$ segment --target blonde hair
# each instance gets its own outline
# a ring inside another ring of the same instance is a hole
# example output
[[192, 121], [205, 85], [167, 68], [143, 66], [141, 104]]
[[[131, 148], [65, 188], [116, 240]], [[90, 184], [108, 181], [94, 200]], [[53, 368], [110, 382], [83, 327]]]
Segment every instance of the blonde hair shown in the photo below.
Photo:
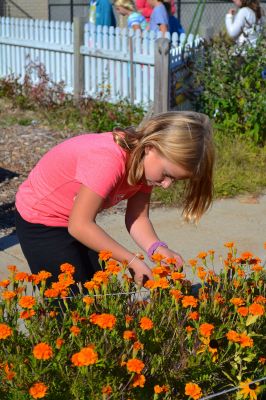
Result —
[[134, 0], [114, 0], [114, 5], [117, 7], [122, 7], [130, 11], [136, 11], [136, 8]]
[[113, 133], [114, 141], [130, 153], [129, 161], [127, 166], [128, 170], [128, 184], [133, 185], [138, 184], [143, 177], [144, 173], [143, 160], [146, 146], [152, 146], [158, 150], [161, 155], [171, 162], [180, 165], [191, 175], [186, 185], [184, 196], [184, 203], [183, 214], [186, 220], [198, 220], [211, 204], [213, 195], [213, 178], [214, 156], [214, 147], [212, 139], [212, 130], [209, 118], [205, 114], [187, 111], [180, 112], [168, 112], [156, 115], [146, 120], [136, 129], [132, 128], [122, 129], [116, 128]]

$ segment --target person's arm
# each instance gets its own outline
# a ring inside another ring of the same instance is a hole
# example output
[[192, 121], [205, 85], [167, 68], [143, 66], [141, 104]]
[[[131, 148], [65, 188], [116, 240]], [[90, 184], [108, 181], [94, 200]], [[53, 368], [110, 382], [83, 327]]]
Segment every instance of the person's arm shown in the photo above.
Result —
[[[160, 240], [154, 229], [154, 228], [149, 218], [149, 213], [150, 193], [137, 192], [133, 197], [129, 199], [127, 205], [127, 209], [125, 219], [127, 229], [133, 239], [138, 245], [141, 248], [147, 253], [150, 248], [155, 242], [159, 242]], [[154, 253], [159, 253], [163, 255], [167, 258], [176, 258], [178, 266], [183, 264], [182, 257], [177, 253], [169, 248], [158, 246]]]
[[[101, 250], [109, 250], [112, 252], [113, 258], [121, 262], [127, 259], [129, 263], [133, 259], [134, 255], [108, 235], [101, 227], [96, 224], [96, 217], [103, 204], [104, 199], [84, 185], [82, 185], [75, 200], [69, 219], [68, 230], [71, 236], [72, 236], [89, 248], [97, 252]], [[147, 265], [136, 257], [129, 266], [134, 271], [133, 275], [136, 282], [140, 284], [143, 282], [144, 275], [146, 275], [148, 279], [152, 279], [151, 271]]]
[[164, 24], [160, 24], [159, 27], [159, 28], [162, 33], [166, 33], [168, 30], [168, 25]]
[[245, 11], [244, 9], [240, 9], [234, 17], [234, 9], [229, 9], [228, 13], [226, 15], [225, 19], [226, 29], [229, 36], [235, 39], [240, 35], [245, 24], [246, 14], [245, 16]]

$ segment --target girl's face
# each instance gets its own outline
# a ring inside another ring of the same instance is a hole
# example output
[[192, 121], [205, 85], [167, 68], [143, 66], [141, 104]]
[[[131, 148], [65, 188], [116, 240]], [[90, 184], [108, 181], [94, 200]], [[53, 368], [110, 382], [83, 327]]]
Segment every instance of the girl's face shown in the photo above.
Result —
[[144, 171], [144, 177], [148, 186], [159, 186], [165, 189], [169, 188], [174, 181], [178, 180], [189, 179], [190, 175], [183, 167], [177, 164], [171, 162], [164, 157], [153, 147], [145, 147], [145, 153], [143, 161]]
[[240, 8], [242, 5], [242, 0], [232, 0], [236, 7]]
[[153, 8], [155, 7], [157, 0], [147, 0], [148, 4]]

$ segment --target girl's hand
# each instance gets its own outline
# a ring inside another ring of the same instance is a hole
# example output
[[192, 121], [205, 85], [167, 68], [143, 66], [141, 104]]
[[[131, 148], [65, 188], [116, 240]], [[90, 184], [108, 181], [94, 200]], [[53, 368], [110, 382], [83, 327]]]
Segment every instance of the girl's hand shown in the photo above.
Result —
[[230, 8], [227, 13], [233, 15], [235, 15], [236, 11], [234, 8]]
[[142, 261], [140, 259], [136, 258], [130, 265], [128, 268], [129, 271], [134, 280], [137, 285], [144, 286], [147, 280], [153, 280], [153, 276], [151, 271], [149, 267]]
[[175, 258], [176, 260], [176, 268], [179, 268], [183, 266], [184, 262], [184, 261], [181, 255], [174, 251], [168, 248], [164, 247], [158, 247], [155, 252], [154, 254], [156, 253], [160, 254], [166, 258]]

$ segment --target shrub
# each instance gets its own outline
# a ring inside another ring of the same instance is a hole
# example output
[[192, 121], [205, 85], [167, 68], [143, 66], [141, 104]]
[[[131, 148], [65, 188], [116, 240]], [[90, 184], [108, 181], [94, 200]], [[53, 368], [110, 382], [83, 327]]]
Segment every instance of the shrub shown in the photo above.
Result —
[[236, 135], [240, 134], [252, 139], [256, 143], [261, 143], [265, 141], [266, 137], [266, 81], [265, 77], [266, 61], [266, 33], [264, 32], [258, 43], [256, 48], [246, 47], [242, 55], [237, 55], [237, 51], [234, 45], [223, 34], [215, 38], [212, 42], [205, 44], [203, 54], [204, 54], [203, 67], [198, 69], [196, 76], [197, 85], [203, 88], [196, 102], [197, 109], [207, 114], [214, 120], [216, 128], [222, 131], [224, 135]]
[[[241, 390], [229, 394], [228, 399], [255, 399], [264, 386], [259, 383], [249, 383], [265, 376], [265, 328], [265, 271], [258, 258], [248, 251], [238, 257], [233, 243], [225, 243], [229, 253], [223, 262], [224, 269], [218, 274], [214, 251], [202, 252], [186, 264], [193, 280], [187, 280], [184, 271], [174, 269], [175, 259], [164, 259], [159, 254], [154, 255], [153, 280], [146, 282], [146, 292], [136, 288], [129, 276], [125, 274], [126, 262], [121, 264], [111, 259], [111, 252], [100, 252], [100, 260], [103, 270], [96, 273], [91, 281], [86, 282], [77, 295], [68, 298], [72, 286], [74, 267], [69, 264], [63, 264], [57, 281], [48, 288], [47, 281], [51, 275], [43, 271], [36, 275], [18, 272], [15, 266], [9, 266], [11, 277], [0, 282], [1, 291], [0, 314], [0, 359], [1, 399], [17, 399], [21, 400], [43, 398], [56, 400], [83, 399], [135, 399], [189, 399], [197, 399], [213, 392], [240, 386]], [[200, 281], [196, 287], [195, 280]]]

